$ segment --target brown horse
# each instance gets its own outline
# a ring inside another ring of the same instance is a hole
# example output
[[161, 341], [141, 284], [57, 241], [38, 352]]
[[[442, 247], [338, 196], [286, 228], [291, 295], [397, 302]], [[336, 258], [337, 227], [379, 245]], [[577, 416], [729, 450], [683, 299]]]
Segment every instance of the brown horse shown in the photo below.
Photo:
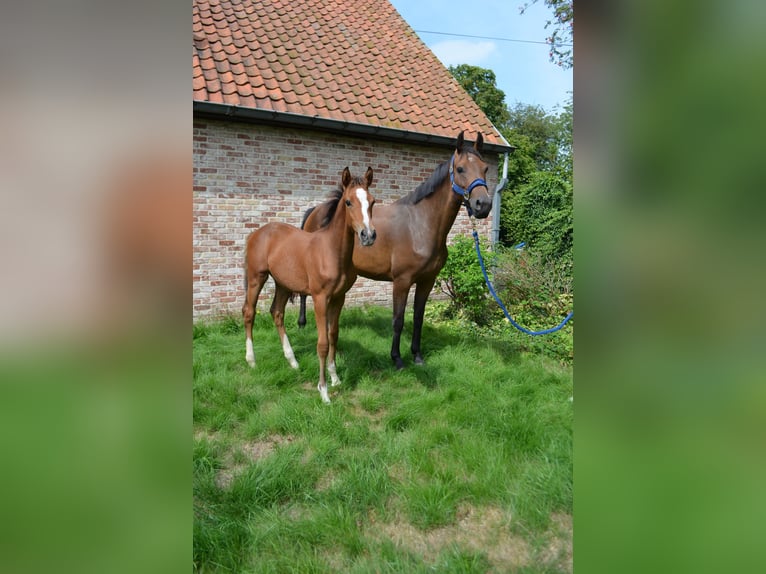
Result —
[[275, 293], [271, 308], [271, 313], [282, 343], [284, 354], [293, 369], [298, 367], [284, 327], [284, 309], [292, 293], [310, 293], [313, 299], [318, 336], [319, 378], [318, 389], [324, 402], [329, 404], [325, 375], [326, 360], [333, 386], [341, 383], [336, 373], [335, 356], [338, 337], [338, 322], [346, 293], [358, 276], [352, 264], [355, 234], [361, 245], [367, 247], [373, 245], [377, 234], [371, 221], [372, 207], [375, 201], [369, 192], [373, 177], [373, 170], [369, 166], [364, 178], [353, 177], [347, 167], [342, 171], [341, 184], [328, 204], [328, 221], [326, 226], [315, 233], [310, 233], [281, 222], [268, 223], [251, 234], [247, 241], [245, 263], [246, 285], [246, 299], [242, 309], [246, 334], [246, 360], [252, 368], [256, 365], [251, 336], [256, 304], [261, 290], [270, 274], [275, 281]]
[[[400, 341], [409, 290], [415, 284], [415, 292], [411, 349], [416, 364], [423, 364], [420, 345], [425, 306], [438, 274], [446, 262], [448, 253], [446, 239], [462, 205], [467, 205], [476, 218], [486, 218], [492, 209], [492, 200], [485, 181], [488, 165], [482, 159], [483, 136], [479, 133], [473, 148], [464, 144], [463, 132], [459, 132], [453, 157], [438, 166], [429, 178], [408, 195], [389, 205], [378, 205], [372, 220], [375, 228], [381, 230], [381, 239], [372, 247], [363, 251], [355, 249], [353, 253], [353, 264], [358, 274], [371, 279], [393, 282], [393, 334], [391, 357], [398, 370], [404, 366], [400, 353]], [[302, 228], [312, 232], [326, 224], [328, 203], [309, 209], [304, 216]], [[305, 297], [301, 297], [299, 326], [305, 325]]]

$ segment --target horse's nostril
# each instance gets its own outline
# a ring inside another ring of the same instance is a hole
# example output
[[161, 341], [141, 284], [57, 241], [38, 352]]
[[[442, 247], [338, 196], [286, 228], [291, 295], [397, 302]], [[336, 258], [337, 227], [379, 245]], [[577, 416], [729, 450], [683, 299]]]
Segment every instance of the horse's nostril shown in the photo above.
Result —
[[377, 236], [377, 234], [376, 230], [373, 230], [372, 233], [372, 240], [375, 240]]

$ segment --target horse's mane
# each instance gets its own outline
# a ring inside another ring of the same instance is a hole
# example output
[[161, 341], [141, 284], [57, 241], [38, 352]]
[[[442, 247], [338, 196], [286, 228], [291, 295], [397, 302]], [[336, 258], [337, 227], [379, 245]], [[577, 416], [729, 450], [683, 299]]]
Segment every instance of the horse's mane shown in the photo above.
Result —
[[[341, 198], [342, 198], [344, 191], [343, 187], [339, 184], [331, 193], [327, 201], [320, 205], [310, 209], [305, 212], [302, 221], [301, 228], [303, 228], [307, 219], [313, 210], [320, 207], [326, 208], [326, 213], [321, 222], [319, 223], [321, 228], [327, 227], [332, 220], [334, 216]], [[367, 182], [363, 177], [353, 176], [350, 185], [366, 188]]]
[[[415, 189], [395, 202], [395, 203], [415, 205], [426, 197], [430, 196], [441, 184], [444, 179], [448, 176], [449, 168], [449, 159], [439, 165], [427, 180], [418, 185]], [[480, 153], [473, 147], [469, 145], [464, 145], [460, 153], [471, 153], [475, 155], [480, 159], [483, 159]]]
[[[343, 189], [339, 184], [331, 193], [328, 197], [328, 200], [316, 207], [315, 209], [321, 207], [326, 209], [325, 215], [320, 223], [320, 227], [326, 227], [333, 218], [340, 200], [343, 194]], [[304, 220], [304, 224], [307, 217], [308, 217], [308, 212]]]
[[316, 206], [312, 206], [305, 210], [301, 222], [300, 229], [304, 229], [305, 227], [306, 222], [311, 214], [313, 213], [316, 208]]

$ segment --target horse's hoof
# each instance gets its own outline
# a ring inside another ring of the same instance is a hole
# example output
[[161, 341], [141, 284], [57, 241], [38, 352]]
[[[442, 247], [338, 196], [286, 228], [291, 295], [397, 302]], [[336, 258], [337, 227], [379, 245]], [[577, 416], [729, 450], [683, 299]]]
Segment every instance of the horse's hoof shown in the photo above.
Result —
[[324, 404], [329, 404], [331, 403], [326, 387], [323, 388], [320, 383], [319, 385], [318, 383], [317, 388], [320, 394], [322, 400]]
[[422, 357], [423, 356], [417, 355], [414, 358], [414, 363], [417, 365], [424, 365], [425, 363]]
[[404, 364], [400, 357], [399, 358], [394, 359], [394, 361], [396, 370], [400, 370], [404, 369]]

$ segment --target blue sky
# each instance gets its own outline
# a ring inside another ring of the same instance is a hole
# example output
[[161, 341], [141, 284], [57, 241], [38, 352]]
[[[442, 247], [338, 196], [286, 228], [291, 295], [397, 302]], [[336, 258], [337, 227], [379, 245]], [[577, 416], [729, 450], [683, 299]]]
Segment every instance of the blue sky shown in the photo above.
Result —
[[424, 42], [446, 66], [464, 63], [490, 69], [496, 74], [497, 87], [504, 91], [507, 104], [512, 105], [516, 102], [540, 105], [551, 113], [557, 105], [563, 105], [572, 89], [573, 70], [563, 70], [548, 59], [548, 45], [439, 35], [418, 32], [429, 31], [521, 40], [543, 41], [553, 31], [544, 27], [551, 13], [541, 0], [531, 6], [522, 16], [520, 9], [524, 0], [487, 0], [468, 2], [464, 0], [390, 0], [393, 5]]

